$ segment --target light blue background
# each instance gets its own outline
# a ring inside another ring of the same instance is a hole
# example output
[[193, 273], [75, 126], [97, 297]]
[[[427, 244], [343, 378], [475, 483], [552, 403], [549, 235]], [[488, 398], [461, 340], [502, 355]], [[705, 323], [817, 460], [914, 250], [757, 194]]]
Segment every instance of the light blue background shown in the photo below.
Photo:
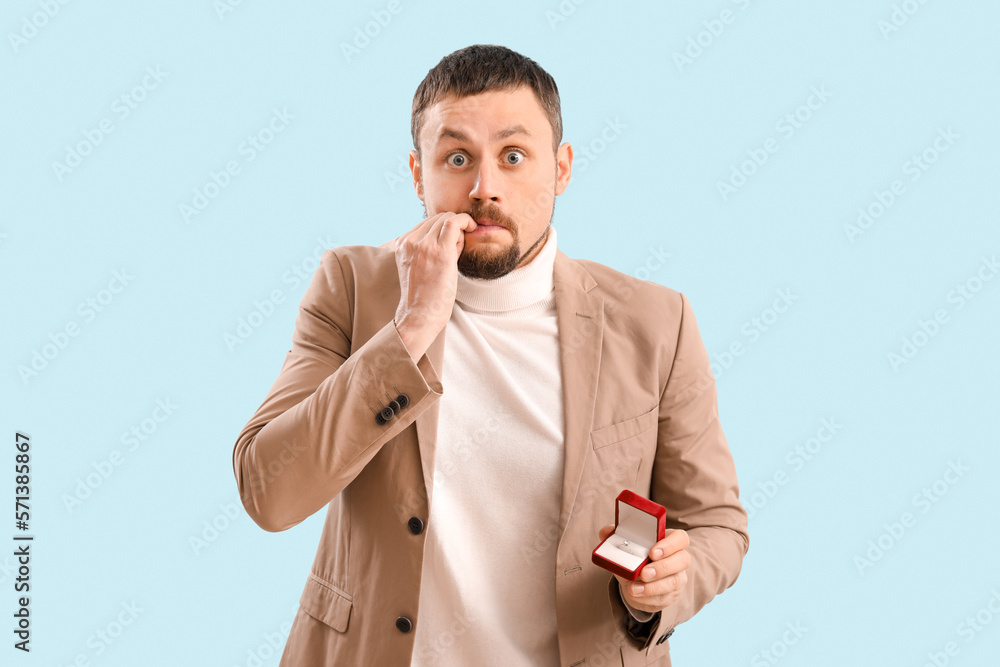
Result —
[[[230, 460], [236, 437], [276, 377], [290, 343], [297, 306], [322, 247], [381, 243], [415, 226], [423, 212], [407, 181], [392, 179], [408, 153], [411, 96], [422, 77], [444, 54], [473, 43], [501, 43], [538, 61], [561, 89], [565, 142], [599, 151], [558, 200], [555, 218], [562, 250], [684, 291], [693, 305], [705, 343], [717, 366], [720, 414], [738, 469], [745, 504], [754, 503], [750, 549], [737, 584], [677, 630], [671, 642], [675, 665], [921, 665], [952, 641], [960, 651], [948, 664], [993, 666], [1000, 651], [1000, 618], [970, 634], [959, 627], [1000, 591], [997, 563], [998, 279], [989, 280], [960, 310], [950, 294], [997, 254], [999, 5], [988, 1], [896, 3], [917, 9], [896, 32], [879, 31], [895, 10], [892, 1], [801, 2], [565, 3], [545, 2], [401, 2], [402, 10], [349, 60], [341, 50], [387, 3], [280, 3], [246, 0], [221, 17], [211, 2], [71, 2], [47, 19], [37, 1], [11, 0], [2, 9], [0, 251], [2, 289], [2, 499], [10, 510], [15, 430], [32, 438], [32, 653], [12, 649], [12, 556], [0, 556], [1, 663], [67, 666], [81, 653], [95, 665], [221, 665], [275, 665], [318, 542], [323, 512], [283, 534], [264, 533], [240, 508]], [[178, 210], [231, 159], [242, 169], [200, 214], [185, 222]], [[725, 201], [716, 184], [771, 137], [779, 149]], [[845, 229], [896, 178], [907, 188], [882, 217], [851, 242]], [[246, 341], [230, 350], [223, 338], [276, 289], [283, 300]], [[115, 128], [61, 181], [52, 167], [106, 118]], [[253, 162], [239, 152], [240, 143], [266, 126], [275, 108], [295, 116]], [[81, 329], [38, 375], [23, 380], [18, 370], [72, 321]], [[116, 449], [124, 461], [72, 512], [63, 499]], [[894, 369], [889, 359], [940, 308], [949, 318], [908, 362]], [[122, 433], [150, 418], [159, 398], [178, 407], [134, 452], [122, 443]], [[915, 183], [903, 164], [930, 147], [942, 127], [959, 136]], [[133, 279], [91, 322], [77, 308], [124, 269]], [[133, 601], [143, 611], [99, 656], [92, 637]], [[799, 469], [785, 457], [817, 434], [824, 417], [843, 427]], [[142, 82], [147, 66], [167, 74], [124, 119], [111, 105]], [[775, 124], [807, 102], [813, 86], [831, 93], [789, 139]], [[733, 20], [685, 67], [674, 60], [726, 8]], [[779, 289], [797, 298], [755, 341], [743, 332], [772, 305]], [[946, 492], [924, 513], [912, 498], [935, 484]], [[196, 552], [191, 543], [213, 520], [227, 527]], [[879, 540], [890, 547], [867, 569], [855, 563]], [[886, 531], [906, 511], [916, 519], [897, 540]], [[667, 264], [643, 274], [653, 248], [671, 255]], [[615, 118], [625, 127], [611, 144], [596, 141]], [[943, 481], [951, 461], [970, 468], [953, 485]], [[0, 539], [12, 545], [13, 517], [6, 513]], [[744, 349], [727, 367], [722, 354], [735, 341]], [[799, 639], [785, 632], [789, 623], [806, 629]]]

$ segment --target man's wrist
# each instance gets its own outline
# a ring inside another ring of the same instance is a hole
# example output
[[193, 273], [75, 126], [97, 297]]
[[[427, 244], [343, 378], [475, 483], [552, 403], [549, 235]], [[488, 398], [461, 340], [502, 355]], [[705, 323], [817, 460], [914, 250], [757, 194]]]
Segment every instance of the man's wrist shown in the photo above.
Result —
[[428, 346], [422, 344], [415, 340], [411, 328], [403, 321], [398, 322], [394, 316], [393, 323], [399, 337], [414, 363], [416, 363], [425, 353]]

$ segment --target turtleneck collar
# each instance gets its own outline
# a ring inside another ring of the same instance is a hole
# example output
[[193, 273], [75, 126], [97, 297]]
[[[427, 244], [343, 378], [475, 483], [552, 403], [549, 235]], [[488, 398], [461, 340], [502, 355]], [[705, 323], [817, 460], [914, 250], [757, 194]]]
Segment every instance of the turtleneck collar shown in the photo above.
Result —
[[458, 273], [456, 301], [464, 307], [483, 312], [499, 312], [513, 310], [532, 305], [548, 297], [554, 289], [553, 272], [556, 249], [556, 228], [550, 225], [548, 235], [541, 248], [530, 262], [497, 279], [485, 279], [471, 278]]

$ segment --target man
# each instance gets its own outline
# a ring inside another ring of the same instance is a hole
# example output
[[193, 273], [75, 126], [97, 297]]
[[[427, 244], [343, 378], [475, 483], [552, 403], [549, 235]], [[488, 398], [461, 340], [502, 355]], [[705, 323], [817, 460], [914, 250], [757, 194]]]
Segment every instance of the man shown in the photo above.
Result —
[[[570, 259], [558, 249], [551, 221], [555, 199], [569, 184], [574, 151], [563, 137], [556, 83], [537, 63], [503, 47], [476, 45], [451, 53], [430, 71], [414, 95], [410, 168], [427, 217], [410, 231], [380, 247], [348, 246], [326, 251], [300, 306], [290, 349], [278, 378], [234, 445], [234, 470], [244, 508], [266, 531], [286, 530], [328, 505], [323, 533], [280, 664], [284, 667], [327, 665], [670, 665], [668, 636], [736, 579], [748, 547], [747, 516], [740, 503], [734, 465], [719, 422], [713, 376], [690, 304], [681, 293], [589, 261]], [[667, 507], [667, 530], [637, 582], [626, 581], [591, 563], [591, 550], [613, 530], [615, 497], [626, 487]], [[626, 224], [609, 220], [609, 232]]]

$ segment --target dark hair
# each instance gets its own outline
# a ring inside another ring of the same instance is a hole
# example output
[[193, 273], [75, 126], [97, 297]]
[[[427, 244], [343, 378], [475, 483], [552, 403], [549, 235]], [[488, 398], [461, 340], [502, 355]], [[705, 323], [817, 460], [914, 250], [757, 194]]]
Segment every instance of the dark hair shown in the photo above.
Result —
[[557, 152], [562, 136], [562, 126], [559, 93], [554, 79], [534, 61], [503, 46], [476, 44], [457, 50], [441, 59], [427, 74], [417, 88], [413, 100], [411, 118], [411, 133], [415, 149], [419, 155], [418, 135], [423, 125], [423, 111], [445, 97], [451, 95], [459, 98], [493, 90], [512, 91], [522, 86], [528, 86], [533, 90], [553, 129], [553, 150]]

